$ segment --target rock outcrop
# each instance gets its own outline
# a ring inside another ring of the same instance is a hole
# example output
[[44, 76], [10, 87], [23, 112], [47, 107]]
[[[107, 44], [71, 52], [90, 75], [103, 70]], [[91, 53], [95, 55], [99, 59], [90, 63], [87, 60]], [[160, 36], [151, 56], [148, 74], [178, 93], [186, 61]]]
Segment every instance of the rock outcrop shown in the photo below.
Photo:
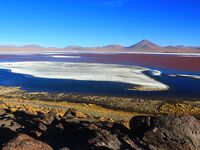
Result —
[[19, 135], [7, 143], [2, 149], [3, 150], [54, 150], [51, 147], [43, 142], [36, 140], [33, 138], [25, 134], [19, 134]]
[[184, 116], [180, 116], [176, 115], [172, 116], [168, 115], [163, 115], [154, 117], [156, 116], [151, 117], [149, 116], [145, 117], [143, 116], [133, 117], [130, 122], [131, 133], [133, 138], [139, 138], [146, 147], [147, 149], [158, 150], [166, 149], [173, 150], [199, 150], [200, 148], [200, 125], [198, 121], [193, 117], [188, 115]]
[[128, 128], [121, 122], [110, 121], [109, 119], [102, 119], [86, 115], [74, 109], [70, 109], [62, 116], [57, 116], [53, 113], [39, 113], [36, 115], [31, 114], [21, 111], [12, 112], [8, 110], [2, 110], [0, 116], [0, 147], [4, 150], [11, 150], [15, 149], [20, 150], [42, 150], [59, 149], [74, 150], [81, 149], [85, 150], [90, 149], [115, 150], [122, 149], [145, 150], [200, 150], [200, 126], [198, 121], [194, 117], [186, 115], [186, 116], [169, 115], [153, 116], [141, 116], [133, 117], [130, 121], [130, 128]]

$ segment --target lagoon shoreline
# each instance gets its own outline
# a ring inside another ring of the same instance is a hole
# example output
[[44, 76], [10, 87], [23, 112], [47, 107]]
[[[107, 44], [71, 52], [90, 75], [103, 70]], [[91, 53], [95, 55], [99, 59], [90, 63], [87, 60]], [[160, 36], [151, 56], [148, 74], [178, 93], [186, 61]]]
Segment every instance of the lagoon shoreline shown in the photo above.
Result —
[[[84, 105], [98, 106], [109, 110], [127, 112], [127, 113], [150, 114], [158, 114], [167, 113], [172, 114], [176, 113], [181, 114], [189, 114], [197, 116], [199, 119], [200, 115], [200, 102], [199, 100], [193, 101], [182, 100], [182, 101], [174, 99], [168, 100], [161, 100], [157, 99], [157, 100], [148, 99], [126, 98], [120, 97], [102, 96], [86, 95], [61, 93], [59, 94], [43, 92], [27, 92], [16, 87], [2, 87], [1, 85], [0, 90], [0, 95], [1, 99], [10, 100], [22, 100], [30, 102], [46, 102], [50, 104], [53, 103], [66, 103], [66, 105], [72, 103], [76, 108], [76, 104], [79, 105], [86, 104]], [[87, 108], [88, 109], [91, 107]]]

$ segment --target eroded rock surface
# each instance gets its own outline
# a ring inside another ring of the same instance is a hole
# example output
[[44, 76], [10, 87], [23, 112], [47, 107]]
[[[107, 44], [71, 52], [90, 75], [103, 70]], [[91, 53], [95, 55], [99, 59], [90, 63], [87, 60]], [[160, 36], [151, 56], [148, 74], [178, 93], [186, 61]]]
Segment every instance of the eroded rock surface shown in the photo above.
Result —
[[163, 115], [154, 117], [156, 116], [151, 117], [149, 116], [145, 117], [143, 116], [133, 117], [130, 123], [132, 137], [134, 138], [138, 137], [144, 144], [148, 149], [157, 150], [165, 149], [174, 150], [199, 150], [200, 148], [200, 125], [198, 121], [192, 116], [187, 115], [185, 116], [181, 116], [175, 115], [171, 116], [167, 115]]
[[161, 116], [141, 116], [133, 117], [130, 121], [130, 129], [128, 128], [121, 122], [110, 121], [110, 119], [101, 119], [86, 115], [74, 109], [70, 109], [62, 116], [57, 116], [52, 112], [44, 114], [45, 113], [32, 114], [21, 111], [12, 112], [8, 110], [1, 110], [2, 114], [0, 116], [0, 147], [4, 150], [12, 150], [16, 149], [21, 150], [44, 150], [55, 149], [77, 150], [81, 149], [85, 150], [92, 149], [98, 149], [107, 150], [112, 149], [116, 150], [120, 149], [147, 150], [200, 150], [200, 126], [198, 121], [194, 117], [190, 116], [163, 115]]
[[19, 135], [7, 143], [2, 149], [3, 150], [53, 150], [50, 146], [40, 141], [36, 140], [29, 136], [25, 134], [19, 134]]

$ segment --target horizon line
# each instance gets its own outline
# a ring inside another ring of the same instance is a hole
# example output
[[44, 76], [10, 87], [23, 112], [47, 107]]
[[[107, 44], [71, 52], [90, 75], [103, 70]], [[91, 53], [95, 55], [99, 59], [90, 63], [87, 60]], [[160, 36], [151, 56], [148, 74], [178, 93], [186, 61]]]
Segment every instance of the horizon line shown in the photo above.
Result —
[[[200, 47], [200, 45], [187, 45], [183, 44], [173, 45], [166, 45], [164, 46], [160, 44], [158, 44], [155, 42], [149, 41], [151, 40], [144, 39], [142, 40], [141, 40], [138, 42], [137, 42], [134, 44], [127, 46], [122, 45], [124, 44], [119, 44], [115, 43], [102, 45], [92, 46], [83, 46], [76, 44], [78, 45], [72, 44], [74, 45], [67, 45], [63, 47], [57, 46], [45, 46], [42, 44], [32, 43], [27, 42], [27, 45], [26, 43], [22, 44], [13, 44], [16, 43], [24, 43], [22, 42], [3, 42], [1, 43], [0, 41], [0, 47], [20, 47], [18, 48], [22, 47], [29, 46], [34, 46], [44, 48], [64, 48], [62, 49], [69, 47], [74, 47], [89, 48], [104, 47], [108, 46], [112, 46], [116, 45], [120, 46], [124, 48], [127, 48], [135, 45], [144, 41], [147, 41], [151, 43], [164, 48], [165, 47], [172, 46], [176, 47], [180, 46], [187, 47]], [[4, 44], [5, 43], [7, 44]]]

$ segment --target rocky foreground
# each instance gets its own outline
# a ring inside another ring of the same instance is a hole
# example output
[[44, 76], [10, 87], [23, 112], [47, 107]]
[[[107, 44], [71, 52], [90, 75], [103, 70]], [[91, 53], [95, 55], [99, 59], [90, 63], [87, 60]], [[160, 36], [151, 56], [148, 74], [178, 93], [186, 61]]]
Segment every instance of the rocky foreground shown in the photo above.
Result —
[[64, 150], [70, 149], [74, 150], [85, 149], [111, 149], [156, 150], [200, 150], [200, 126], [199, 122], [200, 116], [200, 101], [174, 101], [146, 100], [130, 98], [105, 97], [101, 96], [89, 96], [69, 94], [29, 93], [18, 88], [0, 87], [0, 149], [7, 150], [46, 150], [53, 149], [57, 150], [61, 149]]
[[162, 149], [171, 150], [200, 150], [200, 125], [198, 121], [195, 117], [187, 115], [172, 115], [150, 116], [136, 116], [132, 118], [127, 126], [119, 121], [114, 121], [92, 117], [82, 113], [74, 109], [68, 109], [63, 116], [56, 116], [54, 112], [33, 114], [23, 111], [18, 111], [12, 112], [8, 109], [1, 109], [0, 112], [0, 145], [2, 150], [44, 150], [59, 149], [66, 150], [70, 149], [75, 150], [84, 149], [115, 149], [113, 150], [122, 149], [145, 150], [164, 150]]

